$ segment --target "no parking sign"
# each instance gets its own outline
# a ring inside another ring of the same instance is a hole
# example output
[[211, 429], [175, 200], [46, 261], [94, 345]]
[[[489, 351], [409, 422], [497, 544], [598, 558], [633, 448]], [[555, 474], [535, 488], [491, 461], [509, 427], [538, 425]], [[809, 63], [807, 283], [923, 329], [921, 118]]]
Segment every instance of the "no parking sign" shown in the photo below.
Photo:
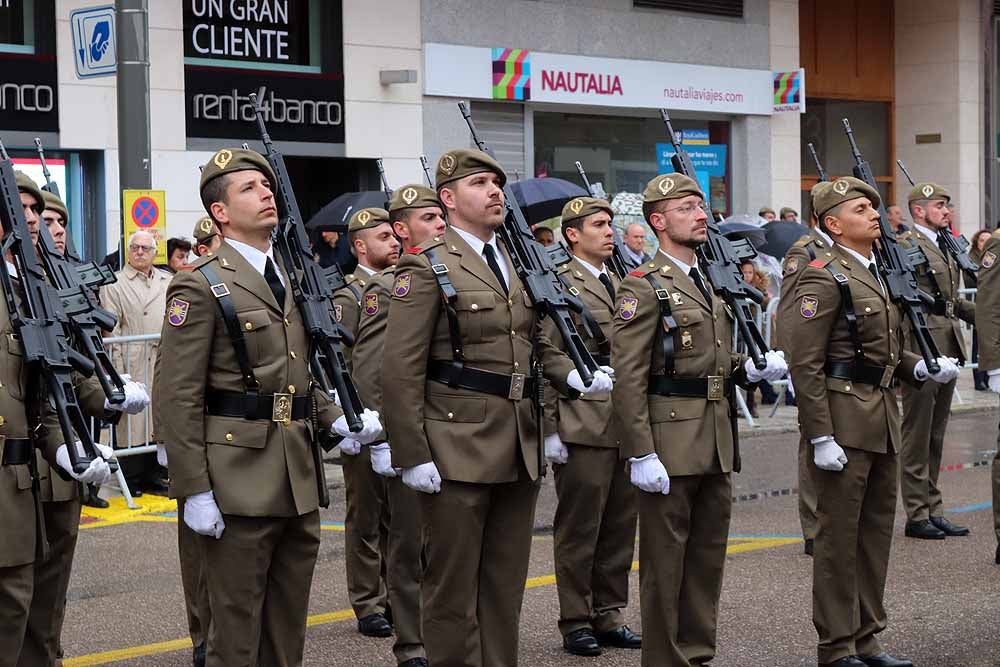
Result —
[[[125, 242], [135, 231], [149, 231], [157, 241], [156, 264], [167, 264], [166, 237], [166, 222], [165, 191], [161, 190], [123, 190], [123, 198], [122, 207], [125, 224]], [[126, 247], [126, 259], [128, 253]]]

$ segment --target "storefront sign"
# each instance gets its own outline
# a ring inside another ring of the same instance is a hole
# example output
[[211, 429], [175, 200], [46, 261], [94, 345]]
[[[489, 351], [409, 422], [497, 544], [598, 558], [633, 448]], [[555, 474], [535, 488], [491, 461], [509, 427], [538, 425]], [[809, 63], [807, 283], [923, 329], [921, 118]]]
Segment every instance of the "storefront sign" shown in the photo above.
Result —
[[309, 17], [309, 0], [184, 0], [185, 58], [208, 58], [258, 63], [273, 63], [291, 65], [309, 65], [310, 52], [308, 23]]
[[777, 72], [773, 74], [773, 113], [785, 113], [790, 112], [805, 113], [805, 69], [789, 72]]
[[[695, 169], [697, 180], [703, 192], [707, 194], [711, 192], [711, 177], [725, 178], [726, 171], [727, 146], [716, 144], [701, 145], [690, 142], [684, 141], [685, 149], [689, 154]], [[671, 144], [667, 143], [658, 143], [656, 146], [658, 174], [671, 173], [675, 171], [671, 160], [676, 153]], [[684, 132], [700, 133], [700, 130], [688, 130]], [[706, 135], [707, 140], [707, 131], [703, 131]]]
[[56, 62], [54, 56], [23, 56], [15, 54], [0, 54], [0, 129], [42, 132], [58, 132], [57, 79]]
[[425, 91], [426, 95], [480, 99], [527, 100], [549, 103], [640, 108], [659, 108], [726, 113], [769, 115], [773, 112], [772, 98], [773, 80], [771, 71], [557, 54], [506, 48], [484, 48], [432, 43], [425, 45]]

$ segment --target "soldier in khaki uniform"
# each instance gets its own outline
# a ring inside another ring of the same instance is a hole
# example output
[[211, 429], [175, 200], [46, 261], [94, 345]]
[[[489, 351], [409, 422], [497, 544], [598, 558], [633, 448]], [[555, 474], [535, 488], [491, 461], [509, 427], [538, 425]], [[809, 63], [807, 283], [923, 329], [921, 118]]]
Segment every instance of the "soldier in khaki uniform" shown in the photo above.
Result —
[[519, 616], [527, 571], [540, 469], [539, 416], [533, 406], [532, 353], [544, 364], [545, 375], [560, 391], [610, 391], [612, 379], [605, 370], [596, 371], [591, 386], [585, 387], [571, 361], [539, 331], [540, 321], [506, 252], [494, 233], [504, 220], [503, 168], [489, 156], [477, 150], [457, 149], [445, 153], [438, 161], [435, 181], [450, 227], [438, 241], [431, 240], [405, 254], [397, 264], [386, 334], [394, 353], [383, 358], [383, 387], [394, 465], [401, 468], [404, 484], [420, 491], [428, 559], [423, 581], [423, 639], [429, 663], [436, 667], [517, 666]]
[[[386, 580], [387, 545], [390, 519], [386, 480], [373, 470], [370, 448], [363, 448], [356, 440], [348, 438], [340, 444], [346, 495], [345, 532], [346, 569], [349, 597], [357, 619], [357, 627], [361, 634], [373, 637], [392, 636]], [[381, 271], [394, 265], [399, 255], [399, 244], [393, 235], [387, 211], [379, 208], [365, 208], [354, 213], [349, 220], [348, 231], [352, 251], [359, 260], [354, 274], [347, 276], [347, 286], [336, 293], [334, 299], [335, 317], [356, 340], [361, 314], [378, 310], [377, 296], [375, 303], [367, 303], [362, 294], [371, 279]], [[353, 349], [348, 348], [347, 360], [353, 370]]]
[[[634, 552], [638, 500], [620, 456], [617, 427], [610, 395], [593, 395], [574, 400], [560, 399], [554, 391], [546, 390], [546, 458], [552, 463], [558, 500], [554, 521], [554, 557], [560, 608], [559, 628], [566, 651], [579, 655], [600, 655], [602, 646], [641, 648], [641, 638], [626, 626], [622, 612], [628, 601], [628, 579]], [[586, 319], [574, 312], [575, 325], [598, 363], [609, 366], [615, 296], [619, 281], [604, 265], [614, 249], [613, 215], [608, 201], [583, 196], [569, 201], [562, 210], [561, 228], [573, 257], [558, 270], [561, 279], [586, 308]], [[560, 343], [553, 323], [546, 322], [546, 332], [554, 343]]]
[[193, 249], [196, 256], [200, 257], [209, 252], [214, 252], [222, 242], [222, 233], [218, 224], [208, 216], [204, 216], [196, 224], [192, 234], [195, 241]]
[[799, 310], [783, 315], [792, 319], [782, 323], [790, 355], [792, 376], [797, 392], [801, 430], [813, 447], [813, 475], [817, 491], [817, 527], [814, 558], [813, 619], [819, 636], [818, 663], [840, 667], [912, 667], [911, 661], [893, 658], [881, 649], [875, 635], [887, 626], [883, 600], [896, 497], [896, 453], [901, 445], [900, 419], [891, 378], [918, 384], [928, 378], [947, 383], [957, 375], [958, 367], [951, 359], [939, 358], [940, 371], [931, 377], [923, 360], [903, 348], [904, 328], [899, 309], [890, 301], [872, 255], [873, 242], [879, 238], [878, 193], [858, 179], [848, 177], [835, 180], [814, 202], [821, 227], [838, 245], [838, 254], [822, 255], [800, 269], [795, 290]]
[[[809, 219], [809, 234], [799, 240], [789, 249], [784, 258], [780, 300], [777, 312], [776, 332], [778, 336], [776, 348], [787, 349], [780, 341], [788, 340], [787, 333], [782, 332], [781, 326], [789, 321], [799, 303], [796, 299], [795, 286], [803, 268], [810, 262], [818, 258], [832, 257], [837, 251], [831, 238], [819, 228], [815, 213], [815, 202], [817, 197], [830, 186], [830, 182], [818, 182], [811, 190], [811, 213]], [[806, 438], [800, 434], [798, 453], [798, 508], [804, 543], [804, 550], [807, 555], [813, 555], [816, 527], [816, 497], [815, 484], [812, 478], [812, 451]]]
[[[310, 586], [319, 544], [319, 488], [326, 485], [314, 446], [320, 429], [332, 428], [340, 437], [350, 434], [345, 419], [326, 393], [313, 387], [309, 372], [309, 341], [283, 269], [275, 260], [270, 238], [277, 221], [271, 168], [260, 154], [248, 150], [223, 149], [214, 154], [201, 174], [201, 197], [208, 213], [223, 226], [225, 239], [216, 252], [199, 259], [191, 271], [176, 273], [169, 288], [160, 351], [164, 372], [156, 389], [158, 410], [185, 415], [185, 419], [160, 419], [171, 470], [170, 494], [184, 503], [184, 522], [202, 537], [204, 562], [212, 617], [207, 643], [207, 664], [211, 667], [258, 664], [297, 665], [302, 661]], [[363, 443], [382, 429], [374, 412], [364, 412], [364, 428], [353, 436]], [[315, 408], [319, 424], [309, 419]]]
[[[396, 639], [393, 650], [400, 667], [418, 667], [427, 665], [421, 630], [423, 535], [419, 493], [403, 484], [392, 464], [390, 437], [386, 441], [369, 446], [373, 470], [386, 477], [390, 513], [386, 566], [386, 581]], [[393, 354], [394, 340], [386, 344], [385, 333], [395, 280], [395, 263], [371, 278], [362, 295], [363, 307], [353, 354], [356, 384], [365, 405], [381, 412], [383, 401], [382, 361], [385, 354]], [[406, 251], [443, 234], [446, 227], [441, 206], [434, 191], [418, 183], [396, 188], [390, 203], [389, 216], [393, 229]]]
[[[943, 516], [943, 503], [938, 481], [945, 435], [957, 380], [946, 384], [928, 383], [918, 388], [906, 384], [902, 385], [903, 413], [900, 458], [900, 486], [904, 508], [907, 514], [905, 536], [923, 539], [941, 539], [969, 534], [969, 528], [956, 525]], [[974, 303], [958, 296], [960, 270], [956, 261], [939, 241], [939, 234], [951, 234], [950, 193], [935, 183], [917, 183], [908, 195], [909, 208], [914, 227], [899, 236], [904, 245], [917, 244], [929, 261], [918, 269], [919, 288], [935, 298], [934, 306], [927, 319], [928, 328], [941, 354], [965, 362], [965, 344], [960, 321], [974, 323], [976, 308]], [[911, 336], [907, 348], [918, 354], [919, 349]]]
[[720, 597], [732, 500], [731, 472], [740, 469], [732, 400], [735, 385], [777, 380], [786, 372], [780, 353], [767, 352], [767, 367], [760, 373], [751, 361], [731, 351], [733, 323], [721, 298], [712, 294], [696, 258], [695, 249], [707, 239], [704, 196], [696, 182], [680, 173], [654, 177], [644, 190], [643, 214], [660, 243], [654, 258], [628, 276], [619, 287], [612, 342], [612, 357], [618, 378], [612, 401], [619, 421], [622, 456], [630, 458], [630, 482], [639, 488], [640, 576], [640, 601], [643, 629], [642, 663], [643, 667], [685, 666], [708, 663], [715, 656], [718, 601]]
[[[979, 336], [979, 368], [988, 374], [989, 390], [1000, 394], [1000, 265], [1000, 231], [996, 231], [989, 237], [983, 250], [978, 275], [978, 283], [976, 317], [975, 325]], [[995, 563], [1000, 566], [1000, 447], [992, 463], [992, 502], [995, 533], [998, 544], [995, 554]]]

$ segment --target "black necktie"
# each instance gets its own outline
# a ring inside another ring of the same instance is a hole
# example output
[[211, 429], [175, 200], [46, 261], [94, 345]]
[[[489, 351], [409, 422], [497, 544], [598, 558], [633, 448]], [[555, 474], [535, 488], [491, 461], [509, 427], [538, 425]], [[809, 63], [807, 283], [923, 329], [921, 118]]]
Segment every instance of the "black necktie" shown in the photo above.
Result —
[[495, 253], [491, 244], [486, 244], [483, 249], [483, 253], [486, 259], [487, 264], [497, 279], [504, 293], [505, 294], [509, 294], [507, 285], [500, 267]]
[[697, 267], [692, 267], [689, 272], [689, 276], [696, 286], [702, 293], [708, 305], [712, 304], [711, 294], [705, 284]]
[[283, 308], [285, 297], [285, 289], [281, 282], [277, 273], [272, 259], [269, 256], [266, 261], [264, 276], [274, 296], [279, 307]]
[[609, 276], [605, 273], [601, 273], [598, 277], [600, 281], [604, 286], [608, 293], [610, 297], [613, 303], [615, 299], [615, 291], [611, 280]]
[[879, 285], [880, 290], [884, 295], [884, 288], [880, 277], [875, 263], [871, 263], [868, 265], [868, 269], [875, 279], [877, 284]]

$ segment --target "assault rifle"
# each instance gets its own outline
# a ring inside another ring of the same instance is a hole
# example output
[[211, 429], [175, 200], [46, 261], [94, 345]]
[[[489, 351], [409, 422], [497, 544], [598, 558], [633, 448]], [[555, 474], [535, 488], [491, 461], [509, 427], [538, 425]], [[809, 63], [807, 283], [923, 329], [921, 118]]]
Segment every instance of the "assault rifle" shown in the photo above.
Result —
[[[747, 239], [732, 241], [723, 235], [714, 219], [709, 202], [703, 200], [702, 207], [708, 217], [706, 221], [708, 236], [707, 241], [698, 246], [696, 251], [700, 267], [704, 270], [712, 289], [726, 304], [734, 315], [739, 334], [757, 368], [762, 369], [767, 366], [764, 354], [769, 349], [749, 310], [748, 300], [760, 304], [763, 300], [763, 294], [744, 280], [740, 266], [742, 262], [757, 255], [756, 251]], [[671, 161], [675, 171], [695, 179], [695, 170], [690, 156], [678, 140], [673, 130], [668, 112], [661, 108], [661, 115], [675, 153]]]
[[[117, 323], [116, 316], [99, 305], [94, 295], [95, 287], [115, 282], [114, 274], [108, 269], [93, 262], [82, 263], [70, 247], [70, 236], [67, 231], [64, 252], [60, 252], [46, 224], [39, 222], [37, 250], [45, 273], [55, 288], [67, 317], [73, 346], [88, 359], [105, 395], [110, 403], [119, 404], [125, 401], [124, 381], [114, 366], [104, 345], [101, 329], [111, 332]], [[58, 196], [58, 188], [52, 180], [46, 165], [40, 138], [35, 140], [48, 191]], [[84, 276], [93, 276], [94, 282], [89, 284]]]
[[428, 164], [425, 156], [421, 155], [419, 158], [429, 187], [433, 189], [434, 187], [434, 182], [429, 170]]
[[336, 263], [325, 270], [313, 259], [305, 227], [282, 155], [275, 148], [268, 133], [262, 108], [255, 92], [248, 95], [254, 108], [265, 156], [275, 176], [273, 187], [279, 218], [276, 230], [276, 245], [285, 268], [293, 296], [310, 340], [310, 367], [317, 383], [326, 391], [335, 388], [350, 431], [357, 432], [364, 428], [360, 414], [363, 408], [348, 369], [342, 348], [344, 330], [332, 316], [332, 299], [335, 291], [347, 286], [343, 275]]
[[[612, 253], [608, 260], [610, 266], [620, 280], [624, 280], [628, 275], [629, 271], [620, 247], [617, 234], [614, 234], [614, 243]], [[594, 190], [581, 163], [576, 160], [575, 164], [587, 191], [590, 196], [596, 197]]]
[[377, 158], [376, 163], [377, 169], [386, 199], [386, 203], [384, 207], [387, 212], [390, 208], [393, 191], [388, 184], [386, 174], [384, 168], [382, 158]]
[[[32, 429], [40, 425], [42, 405], [50, 404], [58, 420], [72, 469], [77, 473], [83, 473], [94, 459], [101, 457], [95, 446], [87, 421], [78, 403], [72, 379], [73, 370], [88, 375], [94, 371], [93, 363], [71, 347], [68, 336], [70, 323], [56, 290], [49, 284], [33, 244], [20, 199], [12, 162], [0, 141], [0, 223], [3, 231], [2, 252], [11, 258], [20, 285], [16, 288], [11, 275], [6, 269], [0, 270], [0, 283], [11, 323], [22, 348], [24, 363], [27, 369], [27, 387], [25, 404], [29, 411], [29, 424]], [[82, 456], [73, 444], [77, 441], [81, 442]]]
[[817, 169], [817, 172], [819, 176], [819, 181], [824, 182], [829, 180], [828, 174], [823, 167], [819, 159], [813, 143], [809, 142], [807, 145]]
[[[980, 266], [969, 257], [970, 242], [963, 236], [955, 236], [949, 223], [948, 230], [939, 230], [937, 237], [940, 244], [946, 252], [952, 256], [961, 270], [965, 271], [967, 276], [975, 279]], [[914, 180], [901, 160], [897, 160], [898, 165], [909, 182], [911, 186], [915, 186]]]
[[[556, 269], [544, 246], [536, 241], [509, 185], [505, 183], [503, 190], [506, 211], [503, 224], [497, 231], [509, 253], [516, 272], [521, 280], [534, 307], [544, 316], [551, 317], [564, 343], [565, 350], [578, 370], [584, 384], [589, 386], [598, 367], [579, 334], [569, 313], [571, 309], [576, 310], [567, 299], [565, 290], [557, 275]], [[494, 158], [493, 153], [478, 134], [470, 114], [464, 102], [459, 102], [458, 106], [470, 130], [473, 140], [479, 149]]]
[[[929, 373], [935, 374], [941, 369], [936, 360], [940, 355], [927, 326], [927, 309], [935, 303], [933, 297], [919, 289], [915, 270], [916, 264], [912, 255], [899, 244], [895, 233], [888, 224], [885, 205], [880, 201], [878, 207], [881, 238], [874, 246], [876, 260], [884, 277], [890, 299], [902, 309], [912, 323], [914, 338], [925, 361]], [[842, 120], [856, 164], [853, 170], [854, 176], [877, 190], [877, 184], [870, 164], [862, 156], [853, 135], [848, 118]]]

